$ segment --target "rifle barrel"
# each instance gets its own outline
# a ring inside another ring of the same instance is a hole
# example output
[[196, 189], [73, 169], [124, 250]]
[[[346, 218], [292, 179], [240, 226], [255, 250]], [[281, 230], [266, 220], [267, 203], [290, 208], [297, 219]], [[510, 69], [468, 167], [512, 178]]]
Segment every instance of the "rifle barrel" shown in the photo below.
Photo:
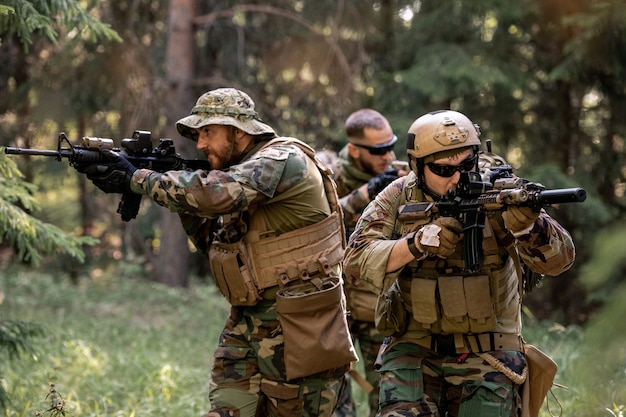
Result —
[[5, 154], [17, 154], [28, 155], [49, 156], [56, 157], [60, 156], [60, 152], [55, 150], [44, 150], [25, 148], [5, 147]]
[[547, 205], [563, 203], [582, 202], [586, 200], [586, 191], [582, 188], [569, 188], [563, 189], [545, 190], [540, 192], [537, 199], [538, 203]]

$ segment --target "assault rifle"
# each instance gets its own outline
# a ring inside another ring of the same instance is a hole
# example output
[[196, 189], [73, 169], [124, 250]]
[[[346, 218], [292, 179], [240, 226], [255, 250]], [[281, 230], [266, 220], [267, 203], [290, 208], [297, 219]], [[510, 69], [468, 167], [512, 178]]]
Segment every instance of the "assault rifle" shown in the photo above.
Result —
[[486, 215], [487, 211], [506, 210], [508, 205], [514, 205], [527, 206], [538, 212], [541, 208], [557, 204], [583, 202], [586, 198], [586, 191], [582, 188], [571, 188], [546, 190], [542, 184], [529, 181], [513, 175], [511, 165], [502, 165], [490, 168], [489, 181], [483, 181], [480, 173], [476, 172], [462, 173], [456, 191], [450, 190], [447, 195], [439, 201], [430, 203], [426, 202], [407, 204], [400, 207], [399, 218], [410, 223], [411, 219], [423, 219], [430, 216], [434, 207], [442, 216], [453, 217], [460, 221], [463, 226], [464, 238], [464, 269], [469, 273], [479, 272], [483, 262], [482, 241]]
[[[108, 149], [122, 153], [135, 167], [149, 169], [159, 172], [164, 172], [172, 170], [195, 170], [199, 169], [210, 170], [210, 165], [207, 160], [191, 159], [184, 159], [176, 152], [172, 139], [161, 138], [157, 147], [153, 147], [150, 131], [135, 130], [131, 138], [121, 139], [121, 148], [114, 148], [113, 139], [90, 137], [83, 137], [81, 145], [73, 145], [68, 139], [65, 133], [61, 132], [58, 137], [57, 150], [46, 150], [6, 147], [4, 153], [11, 154], [31, 155], [53, 157], [59, 161], [67, 157], [71, 166], [90, 164], [96, 165], [100, 162], [106, 161], [106, 157], [100, 153], [100, 149]], [[129, 221], [137, 216], [141, 200], [141, 195], [133, 193], [124, 193], [122, 197], [117, 210], [123, 221]]]

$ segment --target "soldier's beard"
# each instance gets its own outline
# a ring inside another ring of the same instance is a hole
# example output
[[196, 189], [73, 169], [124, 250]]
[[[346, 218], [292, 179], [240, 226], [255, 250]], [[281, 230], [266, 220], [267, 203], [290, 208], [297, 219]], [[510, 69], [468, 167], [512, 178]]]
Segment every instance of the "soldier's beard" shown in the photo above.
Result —
[[213, 153], [214, 158], [216, 162], [212, 164], [212, 169], [226, 169], [240, 162], [243, 152], [239, 151], [236, 146], [236, 134], [235, 128], [230, 130], [228, 138], [229, 146], [222, 151]]

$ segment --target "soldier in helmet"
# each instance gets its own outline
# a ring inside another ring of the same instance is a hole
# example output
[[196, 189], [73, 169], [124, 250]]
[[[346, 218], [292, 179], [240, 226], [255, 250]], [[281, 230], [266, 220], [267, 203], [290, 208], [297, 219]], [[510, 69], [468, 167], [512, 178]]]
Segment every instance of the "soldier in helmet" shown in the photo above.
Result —
[[[437, 202], [458, 186], [461, 178], [478, 169], [480, 129], [462, 113], [446, 110], [428, 113], [415, 120], [407, 133], [407, 151], [412, 172], [384, 189], [364, 211], [349, 241], [344, 257], [344, 273], [348, 279], [353, 276], [363, 281], [376, 293], [397, 296], [380, 299], [393, 300], [389, 312], [393, 326], [381, 348], [379, 356], [380, 387], [379, 416], [518, 416], [521, 405], [519, 387], [526, 377], [521, 324], [521, 261], [534, 272], [555, 276], [570, 268], [576, 256], [571, 236], [543, 210], [536, 212], [529, 208], [511, 205], [504, 211], [490, 211], [482, 235], [484, 260], [478, 272], [468, 271], [463, 262], [463, 227], [455, 218], [442, 216], [427, 202]], [[413, 203], [423, 211], [403, 218], [401, 206]]]
[[[407, 172], [395, 169], [390, 165], [395, 158], [394, 149], [397, 139], [387, 119], [377, 111], [366, 107], [352, 112], [345, 121], [345, 132], [349, 142], [337, 153], [326, 150], [317, 153], [318, 157], [332, 169], [344, 215], [348, 237], [353, 230], [362, 211], [375, 196], [391, 182]], [[352, 338], [358, 343], [365, 372], [365, 381], [354, 368], [345, 377], [351, 382], [350, 374], [360, 382], [360, 386], [367, 392], [371, 417], [375, 416], [378, 406], [378, 374], [374, 367], [378, 351], [383, 339], [376, 329], [374, 323], [374, 311], [377, 295], [358, 283], [345, 282], [345, 289], [349, 313], [349, 322]], [[341, 395], [335, 417], [351, 417], [356, 415], [355, 405], [351, 393], [351, 383], [348, 383]]]
[[[331, 416], [350, 363], [357, 359], [349, 334], [341, 281], [341, 260], [345, 244], [343, 221], [330, 173], [315, 157], [313, 149], [297, 139], [277, 137], [274, 129], [261, 121], [251, 98], [244, 92], [231, 88], [221, 88], [205, 93], [199, 98], [190, 115], [178, 121], [176, 127], [182, 136], [194, 141], [210, 162], [211, 170], [157, 172], [147, 169], [135, 169], [122, 154], [104, 151], [109, 161], [98, 166], [77, 166], [104, 192], [134, 193], [147, 196], [180, 216], [183, 227], [197, 248], [208, 255], [215, 284], [232, 306], [214, 355], [209, 397], [211, 404], [210, 417], [227, 416]], [[330, 341], [323, 332], [329, 329], [333, 333]]]

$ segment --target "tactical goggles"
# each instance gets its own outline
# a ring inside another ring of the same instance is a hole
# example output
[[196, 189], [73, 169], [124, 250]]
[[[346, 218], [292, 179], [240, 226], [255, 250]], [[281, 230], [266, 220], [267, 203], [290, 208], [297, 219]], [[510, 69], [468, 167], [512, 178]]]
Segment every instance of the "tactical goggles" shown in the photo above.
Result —
[[463, 161], [458, 165], [437, 164], [432, 162], [426, 164], [432, 173], [438, 176], [448, 178], [453, 176], [457, 171], [461, 173], [470, 172], [475, 168], [478, 156], [476, 153], [472, 157], [468, 158]]
[[385, 143], [377, 145], [372, 146], [353, 143], [357, 147], [365, 149], [372, 155], [381, 156], [386, 154], [389, 152], [393, 151], [394, 146], [397, 140], [397, 136], [393, 135], [392, 139]]

